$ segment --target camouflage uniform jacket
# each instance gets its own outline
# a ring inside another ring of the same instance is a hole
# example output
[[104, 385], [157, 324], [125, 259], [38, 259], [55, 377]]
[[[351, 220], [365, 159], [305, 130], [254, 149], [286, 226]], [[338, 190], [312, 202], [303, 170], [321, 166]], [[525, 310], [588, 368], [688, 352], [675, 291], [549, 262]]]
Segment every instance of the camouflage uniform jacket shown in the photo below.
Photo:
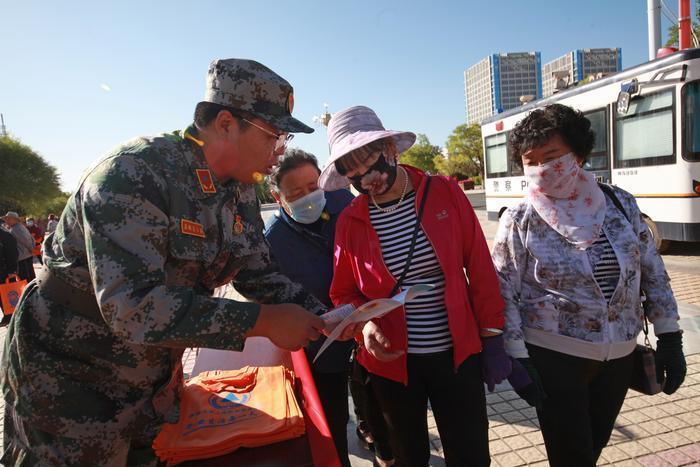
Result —
[[35, 427], [59, 435], [107, 441], [112, 436], [153, 435], [163, 421], [177, 421], [178, 395], [182, 382], [181, 358], [184, 347], [242, 350], [245, 333], [256, 323], [260, 305], [211, 297], [214, 288], [231, 282], [243, 296], [260, 303], [294, 302], [318, 313], [325, 309], [317, 299], [279, 273], [263, 236], [263, 223], [254, 187], [234, 181], [221, 185], [209, 172], [201, 149], [179, 132], [151, 138], [140, 138], [123, 145], [85, 173], [77, 191], [71, 196], [54, 234], [46, 240], [44, 260], [54, 274], [72, 286], [95, 294], [103, 319], [91, 320], [46, 298], [34, 284], [30, 285], [8, 331], [2, 367], [2, 385], [6, 402]]
[[[517, 358], [529, 356], [525, 345], [530, 331], [544, 340], [547, 335], [576, 339], [595, 344], [625, 342], [636, 339], [642, 328], [642, 312], [640, 306], [640, 285], [646, 294], [645, 310], [657, 333], [679, 330], [677, 307], [665, 268], [633, 196], [613, 186], [616, 195], [630, 219], [631, 224], [606, 195], [606, 212], [603, 229], [616, 255], [620, 268], [620, 278], [608, 304], [593, 275], [593, 267], [587, 251], [576, 248], [546, 223], [526, 200], [504, 212], [495, 238], [492, 256], [499, 277], [502, 295], [506, 303], [505, 345], [509, 354]], [[550, 341], [563, 341], [554, 336]]]

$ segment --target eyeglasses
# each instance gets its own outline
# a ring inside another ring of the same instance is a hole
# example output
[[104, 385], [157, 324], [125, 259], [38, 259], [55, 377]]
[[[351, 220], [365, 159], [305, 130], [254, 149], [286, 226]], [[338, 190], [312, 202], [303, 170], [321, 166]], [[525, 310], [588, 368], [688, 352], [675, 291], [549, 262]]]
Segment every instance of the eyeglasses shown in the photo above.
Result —
[[[335, 161], [335, 165], [336, 169], [340, 175], [350, 178], [357, 176], [358, 172], [362, 172], [363, 175], [371, 166], [375, 164], [380, 157], [385, 157], [381, 149], [374, 151], [368, 151], [364, 147], [357, 150], [353, 151]], [[348, 175], [351, 171], [353, 175]]]
[[261, 126], [247, 119], [243, 118], [242, 120], [264, 132], [273, 137], [277, 139], [274, 150], [277, 151], [284, 148], [285, 149], [290, 141], [294, 138], [294, 134], [282, 132], [283, 133], [276, 133]]

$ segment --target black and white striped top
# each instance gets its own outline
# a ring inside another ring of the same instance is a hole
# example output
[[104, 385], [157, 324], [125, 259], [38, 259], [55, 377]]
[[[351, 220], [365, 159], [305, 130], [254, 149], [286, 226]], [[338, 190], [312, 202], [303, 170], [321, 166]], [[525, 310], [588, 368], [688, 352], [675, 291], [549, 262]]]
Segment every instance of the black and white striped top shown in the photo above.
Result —
[[[422, 229], [419, 229], [410, 269], [402, 285], [402, 289], [417, 284], [431, 284], [436, 286], [430, 292], [408, 303], [405, 308], [408, 334], [408, 353], [421, 354], [440, 352], [452, 348], [452, 341], [448, 326], [447, 313], [444, 302], [445, 279], [432, 246], [429, 242]], [[369, 211], [371, 223], [378, 235], [385, 264], [395, 278], [399, 278], [403, 272], [417, 218], [415, 206], [415, 192], [410, 192], [396, 210], [389, 212], [380, 212], [370, 200]], [[396, 204], [396, 201], [378, 205], [385, 208]]]
[[605, 300], [609, 303], [618, 283], [620, 275], [620, 269], [618, 261], [614, 251], [607, 237], [602, 229], [600, 235], [589, 250], [589, 258], [592, 264], [594, 277], [604, 295]]

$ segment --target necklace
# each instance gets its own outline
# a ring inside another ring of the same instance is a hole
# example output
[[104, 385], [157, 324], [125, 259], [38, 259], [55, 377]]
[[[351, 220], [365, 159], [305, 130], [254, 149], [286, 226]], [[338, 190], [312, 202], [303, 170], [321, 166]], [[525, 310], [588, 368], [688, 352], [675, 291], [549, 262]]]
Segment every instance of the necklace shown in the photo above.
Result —
[[381, 212], [387, 213], [396, 210], [400, 205], [404, 199], [407, 192], [408, 184], [408, 175], [403, 167], [398, 167], [401, 169], [404, 176], [405, 180], [403, 188], [402, 193], [397, 203], [391, 206], [384, 208], [380, 207], [376, 202], [373, 195], [370, 195], [370, 198], [375, 208]]

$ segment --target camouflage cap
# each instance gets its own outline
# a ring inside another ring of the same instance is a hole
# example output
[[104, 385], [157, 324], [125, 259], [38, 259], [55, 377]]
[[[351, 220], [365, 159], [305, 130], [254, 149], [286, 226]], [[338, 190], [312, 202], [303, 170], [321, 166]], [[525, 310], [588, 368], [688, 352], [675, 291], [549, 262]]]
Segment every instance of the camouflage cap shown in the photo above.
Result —
[[253, 60], [241, 59], [217, 59], [211, 63], [208, 72], [206, 89], [204, 101], [222, 105], [236, 109], [246, 111], [262, 119], [279, 131], [312, 133], [314, 130], [291, 115], [294, 104], [293, 88], [287, 81], [265, 66]]

